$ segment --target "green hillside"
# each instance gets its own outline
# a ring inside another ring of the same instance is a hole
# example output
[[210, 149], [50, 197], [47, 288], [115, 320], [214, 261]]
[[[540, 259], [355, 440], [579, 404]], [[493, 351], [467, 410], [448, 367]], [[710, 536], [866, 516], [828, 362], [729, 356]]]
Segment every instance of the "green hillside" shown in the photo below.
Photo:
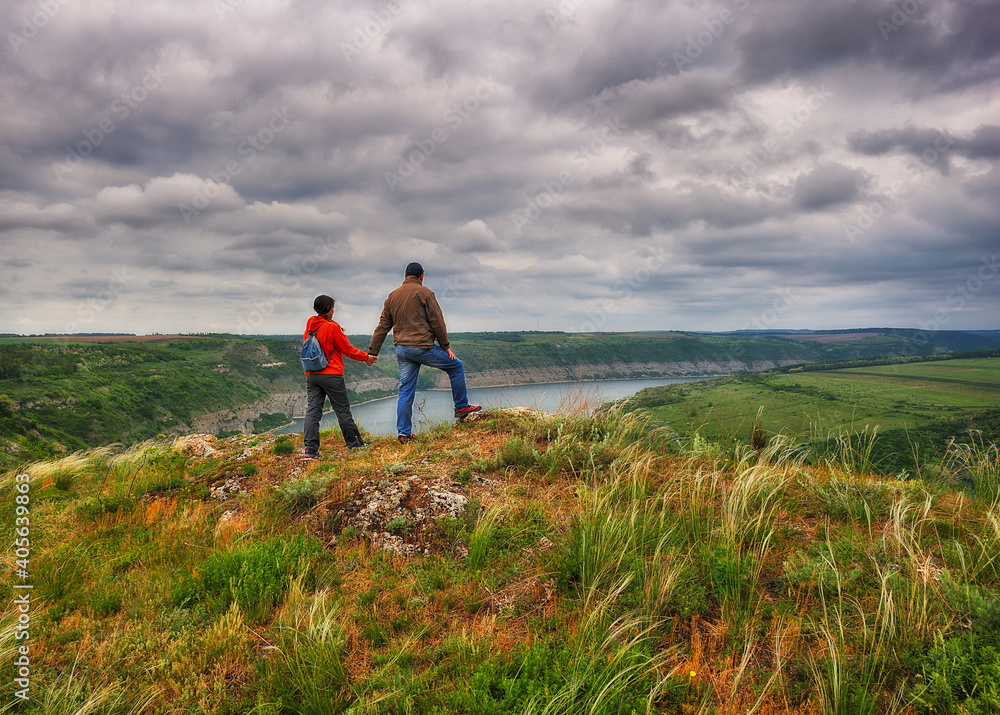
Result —
[[592, 418], [548, 417], [528, 411], [490, 411], [463, 425], [442, 425], [404, 446], [384, 437], [351, 454], [335, 432], [323, 433], [323, 459], [302, 463], [300, 437], [160, 440], [33, 463], [0, 475], [0, 521], [19, 532], [0, 576], [0, 599], [28, 603], [0, 614], [0, 675], [11, 710], [27, 713], [403, 715], [469, 713], [496, 715], [675, 713], [957, 714], [997, 712], [1000, 699], [1000, 461], [996, 446], [952, 447], [936, 477], [898, 481], [855, 470], [859, 455], [847, 444], [818, 458], [777, 437], [761, 450], [671, 438], [636, 416], [610, 411]]
[[972, 359], [953, 359], [828, 370], [793, 370], [753, 374], [643, 390], [631, 399], [628, 406], [650, 416], [656, 424], [666, 425], [683, 434], [699, 432], [708, 439], [749, 441], [755, 424], [767, 432], [785, 434], [818, 444], [840, 435], [880, 431], [873, 452], [887, 470], [917, 469], [923, 453], [926, 459], [938, 458], [951, 438], [969, 442], [969, 429], [982, 431], [987, 441], [1000, 439], [1000, 357]]
[[[184, 432], [193, 417], [237, 408], [280, 394], [299, 394], [304, 388], [298, 359], [299, 337], [209, 335], [141, 338], [113, 337], [120, 342], [85, 342], [31, 338], [0, 338], [0, 468], [25, 459], [53, 456], [64, 450], [120, 442], [128, 445], [157, 435]], [[890, 355], [931, 355], [947, 350], [949, 345], [994, 344], [996, 336], [941, 332], [925, 336], [904, 330], [870, 330], [829, 335], [646, 333], [576, 334], [542, 332], [454, 334], [453, 347], [466, 364], [468, 374], [495, 369], [574, 368], [573, 374], [623, 378], [682, 372], [751, 370], [759, 363], [812, 363]], [[346, 369], [348, 381], [379, 377], [389, 378], [381, 389], [348, 395], [353, 402], [385, 396], [398, 374], [388, 343], [377, 366], [369, 368], [348, 359]], [[278, 409], [258, 416], [257, 430], [264, 430], [288, 420]], [[419, 387], [432, 386], [432, 371], [422, 371]], [[369, 336], [351, 336], [353, 344], [366, 348]]]

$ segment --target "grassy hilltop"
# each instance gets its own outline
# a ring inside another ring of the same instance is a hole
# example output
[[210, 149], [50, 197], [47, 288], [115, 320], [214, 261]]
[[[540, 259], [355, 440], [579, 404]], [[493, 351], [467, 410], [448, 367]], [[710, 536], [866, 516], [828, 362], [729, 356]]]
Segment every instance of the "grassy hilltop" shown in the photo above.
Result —
[[[27, 580], [14, 577], [14, 552], [8, 550], [0, 594], [10, 604], [16, 583], [31, 582], [31, 703], [22, 712], [184, 713], [831, 713], [989, 713], [1000, 706], [1000, 456], [993, 444], [952, 445], [933, 475], [902, 481], [867, 471], [851, 439], [819, 456], [779, 435], [760, 448], [677, 437], [634, 414], [611, 410], [591, 418], [496, 410], [466, 424], [439, 426], [406, 446], [381, 438], [364, 452], [348, 454], [338, 434], [324, 432], [322, 460], [297, 462], [298, 437], [246, 436], [151, 441], [128, 448], [105, 448], [27, 465], [2, 477], [2, 521], [14, 526], [16, 483], [30, 485], [30, 561]], [[3, 683], [11, 684], [15, 611], [3, 613]]]

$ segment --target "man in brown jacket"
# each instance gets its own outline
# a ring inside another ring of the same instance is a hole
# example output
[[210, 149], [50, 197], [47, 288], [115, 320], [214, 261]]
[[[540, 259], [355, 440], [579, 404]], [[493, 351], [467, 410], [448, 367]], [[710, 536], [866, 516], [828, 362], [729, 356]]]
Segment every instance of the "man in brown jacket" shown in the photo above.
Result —
[[423, 285], [424, 270], [418, 262], [411, 262], [406, 266], [403, 284], [389, 294], [367, 352], [376, 358], [388, 333], [392, 329], [401, 382], [397, 406], [397, 429], [399, 443], [412, 441], [412, 408], [420, 366], [425, 365], [446, 371], [450, 379], [455, 417], [461, 418], [480, 410], [481, 406], [469, 404], [463, 364], [451, 350], [444, 319], [434, 293]]

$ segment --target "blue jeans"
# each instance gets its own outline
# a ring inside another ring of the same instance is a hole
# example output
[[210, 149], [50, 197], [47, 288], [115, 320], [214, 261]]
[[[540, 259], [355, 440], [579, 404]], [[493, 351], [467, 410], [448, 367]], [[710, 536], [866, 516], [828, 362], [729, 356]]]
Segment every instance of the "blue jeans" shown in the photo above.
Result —
[[429, 348], [419, 348], [402, 345], [395, 345], [395, 352], [400, 374], [400, 384], [397, 408], [397, 431], [399, 435], [409, 436], [412, 432], [412, 409], [418, 376], [421, 365], [437, 368], [446, 372], [450, 379], [455, 410], [469, 405], [463, 363], [458, 358], [452, 359], [444, 349], [436, 345]]

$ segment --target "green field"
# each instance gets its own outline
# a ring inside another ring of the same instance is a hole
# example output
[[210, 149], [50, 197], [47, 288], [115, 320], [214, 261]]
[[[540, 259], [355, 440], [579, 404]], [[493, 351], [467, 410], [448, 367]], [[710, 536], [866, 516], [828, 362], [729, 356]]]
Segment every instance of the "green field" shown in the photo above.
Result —
[[802, 437], [817, 428], [831, 428], [875, 426], [885, 429], [916, 426], [969, 409], [985, 409], [1000, 406], [1000, 358], [969, 359], [813, 372], [766, 373], [663, 388], [650, 388], [636, 399], [645, 406], [659, 400], [665, 404], [647, 408], [656, 421], [676, 428], [699, 429], [714, 436], [748, 433], [759, 408], [764, 407], [760, 424], [771, 431], [784, 431]]
[[995, 441], [1000, 414], [1000, 358], [992, 358], [942, 360], [812, 372], [798, 371], [760, 373], [644, 390], [632, 399], [630, 406], [650, 416], [655, 424], [668, 426], [682, 435], [698, 433], [713, 441], [749, 440], [754, 423], [770, 434], [783, 433], [815, 444], [843, 434], [880, 431], [880, 457], [895, 468], [914, 467], [913, 448], [940, 452], [950, 438], [969, 439], [968, 429], [977, 429]]

